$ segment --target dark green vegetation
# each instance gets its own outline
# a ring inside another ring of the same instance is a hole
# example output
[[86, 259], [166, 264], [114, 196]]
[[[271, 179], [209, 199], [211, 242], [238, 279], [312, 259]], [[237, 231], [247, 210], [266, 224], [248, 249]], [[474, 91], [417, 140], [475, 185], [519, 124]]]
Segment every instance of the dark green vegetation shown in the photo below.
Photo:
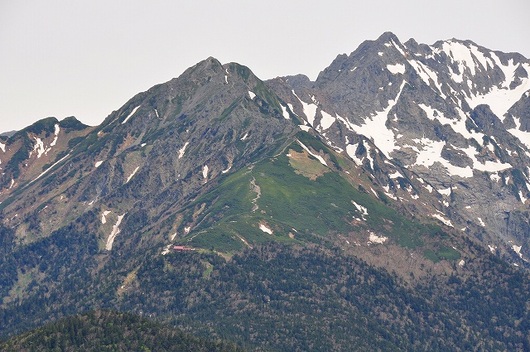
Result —
[[[54, 318], [89, 309], [102, 308], [139, 314], [172, 324], [203, 338], [236, 342], [247, 349], [319, 351], [340, 350], [432, 351], [443, 350], [527, 350], [530, 346], [528, 339], [530, 317], [526, 306], [530, 287], [528, 276], [516, 271], [476, 248], [477, 259], [466, 264], [466, 269], [456, 270], [453, 275], [438, 275], [419, 280], [413, 284], [406, 284], [395, 276], [335, 249], [326, 249], [318, 245], [305, 246], [273, 244], [259, 245], [235, 255], [228, 261], [212, 253], [171, 253], [163, 257], [152, 251], [140, 251], [124, 256], [111, 257], [99, 265], [90, 253], [97, 250], [93, 236], [77, 234], [74, 226], [63, 232], [16, 251], [11, 258], [3, 259], [1, 269], [4, 283], [15, 278], [10, 275], [27, 275], [25, 297], [0, 312], [2, 335], [11, 334], [39, 325]], [[51, 281], [39, 281], [39, 277], [53, 277]], [[4, 230], [2, 236], [9, 236], [9, 232]]]
[[107, 311], [94, 311], [85, 314], [64, 318], [29, 332], [12, 338], [0, 344], [0, 351], [98, 351], [158, 351], [221, 352], [242, 351], [234, 345], [218, 342], [212, 342], [204, 339], [196, 338], [178, 329], [156, 323], [140, 317], [130, 314]]

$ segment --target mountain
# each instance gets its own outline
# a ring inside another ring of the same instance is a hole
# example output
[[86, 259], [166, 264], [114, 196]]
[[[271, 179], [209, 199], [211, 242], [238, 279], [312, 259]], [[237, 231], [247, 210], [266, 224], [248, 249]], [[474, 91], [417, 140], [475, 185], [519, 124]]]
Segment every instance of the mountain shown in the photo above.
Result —
[[416, 213], [436, 218], [447, 225], [479, 239], [496, 253], [509, 255], [517, 259], [529, 258], [528, 215], [530, 136], [528, 125], [530, 88], [530, 62], [520, 55], [493, 52], [468, 41], [449, 40], [429, 46], [411, 40], [403, 44], [392, 33], [385, 33], [375, 41], [367, 41], [349, 56], [341, 55], [312, 82], [298, 79], [280, 78], [273, 81], [282, 99], [292, 105], [296, 113], [321, 135], [327, 144], [346, 154], [360, 166], [375, 177], [377, 185], [383, 188], [386, 195]]
[[367, 41], [349, 55], [340, 55], [313, 81], [301, 75], [262, 81], [245, 66], [209, 58], [186, 70], [181, 76], [136, 95], [97, 126], [88, 127], [72, 117], [61, 121], [49, 117], [9, 136], [0, 136], [1, 256], [0, 261], [1, 335], [7, 336], [63, 316], [94, 309], [110, 309], [150, 316], [179, 326], [197, 334], [236, 342], [252, 349], [307, 350], [367, 350], [477, 349], [490, 350], [523, 350], [528, 347], [529, 233], [530, 159], [530, 61], [519, 55], [490, 51], [469, 41], [448, 40], [429, 46], [410, 40], [404, 44], [390, 32], [373, 41]]

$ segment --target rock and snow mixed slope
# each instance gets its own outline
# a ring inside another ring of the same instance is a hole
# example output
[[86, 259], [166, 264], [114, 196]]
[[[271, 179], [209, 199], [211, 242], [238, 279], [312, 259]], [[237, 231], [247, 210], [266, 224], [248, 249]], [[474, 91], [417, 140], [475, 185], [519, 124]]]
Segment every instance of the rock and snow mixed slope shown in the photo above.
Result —
[[[349, 55], [339, 55], [313, 82], [301, 75], [262, 82], [246, 67], [236, 64], [222, 65], [212, 57], [188, 69], [182, 76], [137, 95], [112, 114], [99, 126], [92, 128], [73, 122], [45, 121], [0, 141], [0, 156], [2, 171], [0, 198], [5, 225], [15, 228], [23, 243], [31, 242], [90, 212], [128, 214], [120, 225], [121, 234], [131, 230], [127, 224], [140, 223], [138, 228], [151, 233], [163, 228], [176, 211], [217, 184], [217, 179], [231, 174], [267, 155], [277, 153], [282, 144], [300, 130], [311, 131], [336, 152], [351, 159], [358, 167], [357, 175], [370, 175], [369, 193], [417, 216], [444, 224], [468, 235], [475, 236], [501, 253], [509, 253], [516, 259], [530, 258], [529, 213], [530, 181], [530, 62], [520, 55], [491, 51], [469, 41], [449, 40], [427, 45], [410, 40], [404, 44], [390, 32], [373, 41], [367, 41]], [[100, 249], [116, 248], [106, 243], [111, 226], [97, 222], [90, 226], [100, 237]], [[327, 168], [327, 161], [302, 143], [302, 148]]]
[[[329, 67], [322, 71], [314, 83], [298, 76], [272, 80], [268, 83], [277, 89], [282, 99], [294, 106], [294, 112], [303, 118], [331, 146], [346, 153], [375, 176], [380, 186], [385, 188], [387, 196], [405, 203], [410, 201], [407, 192], [418, 198], [417, 203], [433, 217], [493, 244], [515, 242], [526, 248], [526, 256], [530, 255], [528, 215], [530, 188], [530, 97], [530, 61], [518, 54], [507, 54], [486, 49], [468, 41], [450, 40], [438, 42], [430, 46], [416, 43], [413, 39], [403, 44], [392, 33], [386, 33], [374, 41], [367, 41], [349, 55], [339, 55]], [[410, 174], [397, 178], [407, 182], [398, 182], [390, 175], [405, 168]], [[422, 201], [430, 203], [437, 211], [421, 206]], [[434, 192], [438, 197], [428, 199], [421, 195]]]

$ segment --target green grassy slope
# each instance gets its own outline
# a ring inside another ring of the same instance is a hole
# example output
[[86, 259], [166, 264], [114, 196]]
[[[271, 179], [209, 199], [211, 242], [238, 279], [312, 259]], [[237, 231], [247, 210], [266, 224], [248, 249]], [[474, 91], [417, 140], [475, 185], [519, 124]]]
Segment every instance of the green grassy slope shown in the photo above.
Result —
[[[361, 187], [352, 183], [340, 169], [340, 157], [303, 132], [304, 142], [298, 139], [275, 157], [266, 159], [227, 177], [213, 191], [198, 199], [186, 208], [179, 232], [186, 234], [179, 241], [191, 246], [231, 253], [264, 242], [321, 243], [333, 243], [339, 235], [368, 237], [372, 234], [380, 238], [387, 237], [387, 242], [408, 248], [425, 248], [425, 256], [434, 262], [443, 259], [457, 260], [460, 254], [444, 242], [448, 237], [440, 227], [432, 223], [426, 224], [410, 219], [373, 195], [363, 191]], [[315, 158], [318, 149], [323, 160]], [[312, 155], [303, 148], [310, 148]], [[434, 241], [437, 246], [430, 245]]]

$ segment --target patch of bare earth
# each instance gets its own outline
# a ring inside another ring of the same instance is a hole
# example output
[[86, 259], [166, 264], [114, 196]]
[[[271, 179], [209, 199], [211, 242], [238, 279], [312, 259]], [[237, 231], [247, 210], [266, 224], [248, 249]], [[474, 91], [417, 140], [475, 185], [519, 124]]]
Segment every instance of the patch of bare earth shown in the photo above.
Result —
[[288, 154], [290, 165], [294, 169], [296, 173], [308, 178], [313, 181], [324, 174], [330, 170], [323, 165], [317, 160], [310, 158], [309, 154], [305, 150], [299, 153], [293, 150], [289, 150]]

